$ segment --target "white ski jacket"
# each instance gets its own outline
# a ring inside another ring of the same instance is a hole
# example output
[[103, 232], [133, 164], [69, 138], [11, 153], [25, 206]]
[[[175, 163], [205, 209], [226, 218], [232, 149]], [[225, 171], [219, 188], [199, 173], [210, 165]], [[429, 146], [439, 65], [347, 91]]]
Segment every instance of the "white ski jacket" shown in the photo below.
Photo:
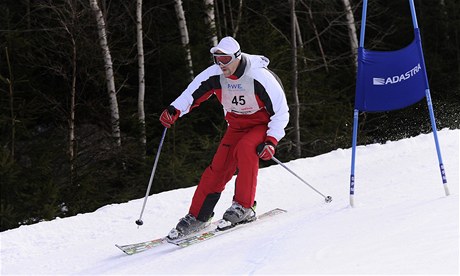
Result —
[[285, 135], [285, 128], [289, 121], [289, 111], [284, 91], [280, 80], [277, 75], [267, 68], [269, 62], [268, 58], [258, 55], [251, 55], [243, 53], [240, 64], [233, 75], [227, 78], [223, 75], [220, 66], [213, 64], [198, 75], [194, 79], [177, 99], [170, 104], [181, 112], [180, 116], [185, 115], [204, 101], [208, 99], [214, 94], [222, 104], [226, 121], [231, 128], [242, 129], [251, 127], [260, 124], [268, 124], [267, 136], [275, 138], [277, 142]]

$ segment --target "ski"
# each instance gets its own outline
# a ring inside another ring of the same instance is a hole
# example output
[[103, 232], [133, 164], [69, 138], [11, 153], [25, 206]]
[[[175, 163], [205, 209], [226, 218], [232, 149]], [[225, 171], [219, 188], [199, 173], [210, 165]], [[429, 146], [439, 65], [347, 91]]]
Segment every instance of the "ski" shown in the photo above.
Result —
[[231, 232], [244, 226], [251, 224], [256, 221], [260, 221], [274, 216], [280, 214], [288, 212], [282, 209], [277, 208], [271, 210], [256, 217], [256, 219], [250, 221], [245, 223], [230, 225], [226, 225], [225, 226], [226, 220], [219, 220], [217, 225], [225, 225], [224, 228], [219, 228], [219, 226], [214, 229], [193, 235], [187, 237], [179, 240], [166, 241], [183, 248], [211, 239], [226, 233]]
[[[217, 227], [210, 230], [203, 230], [197, 233], [181, 238], [177, 240], [170, 240], [165, 237], [160, 238], [143, 242], [133, 244], [121, 245], [116, 244], [115, 246], [121, 250], [127, 255], [131, 255], [143, 252], [150, 249], [158, 247], [162, 245], [171, 244], [184, 248], [194, 244], [202, 242], [210, 239], [225, 233], [231, 232], [245, 225], [251, 224], [255, 221], [264, 220], [275, 215], [287, 212], [287, 211], [282, 209], [276, 208], [262, 214], [258, 216], [254, 220], [241, 224], [231, 225], [227, 225], [221, 229], [217, 226]], [[222, 225], [225, 220], [219, 220], [212, 223], [211, 225]]]
[[142, 252], [164, 244], [167, 244], [166, 237], [161, 238], [134, 244], [122, 245], [116, 245], [118, 244], [114, 245], [125, 253], [125, 254], [130, 255]]
[[[162, 245], [169, 244], [167, 237], [166, 236], [164, 237], [148, 241], [131, 244], [121, 245], [115, 244], [116, 247], [123, 251], [126, 255], [131, 255], [145, 251]], [[208, 227], [204, 229], [195, 234], [201, 233], [205, 231], [207, 231]], [[214, 221], [209, 227], [212, 225], [217, 225], [218, 221]], [[177, 240], [180, 240], [184, 238], [187, 238], [188, 236], [181, 238]]]

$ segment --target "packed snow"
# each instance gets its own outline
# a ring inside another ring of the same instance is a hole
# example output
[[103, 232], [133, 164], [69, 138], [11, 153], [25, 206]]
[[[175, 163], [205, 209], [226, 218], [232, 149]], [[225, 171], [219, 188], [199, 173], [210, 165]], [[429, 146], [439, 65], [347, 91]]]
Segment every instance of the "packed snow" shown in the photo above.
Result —
[[[445, 197], [432, 133], [398, 141], [357, 147], [355, 208], [349, 206], [349, 180], [351, 157], [351, 149], [339, 149], [323, 155], [286, 162], [285, 165], [322, 193], [333, 197], [332, 203], [326, 203], [323, 197], [308, 187], [281, 166], [275, 165], [260, 170], [257, 197], [259, 214], [277, 207], [287, 209], [287, 213], [261, 221], [211, 240], [182, 249], [169, 244], [134, 255], [126, 255], [113, 245], [140, 242], [164, 236], [188, 210], [195, 187], [165, 192], [150, 196], [143, 217], [144, 225], [139, 227], [135, 223], [142, 207], [143, 198], [124, 203], [105, 206], [91, 213], [24, 226], [1, 233], [1, 274], [53, 275], [58, 274], [96, 275], [171, 274], [238, 274], [242, 275], [287, 274], [459, 274], [459, 130], [444, 129], [438, 132], [450, 193]], [[227, 186], [216, 208], [216, 220], [231, 205], [234, 178]]]

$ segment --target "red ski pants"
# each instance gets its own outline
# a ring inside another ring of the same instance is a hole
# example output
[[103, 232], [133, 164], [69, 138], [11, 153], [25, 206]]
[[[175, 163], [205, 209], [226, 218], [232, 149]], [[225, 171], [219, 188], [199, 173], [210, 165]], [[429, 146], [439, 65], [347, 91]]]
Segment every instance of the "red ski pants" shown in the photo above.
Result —
[[246, 208], [253, 207], [256, 190], [259, 165], [259, 158], [256, 152], [256, 147], [266, 139], [267, 125], [257, 125], [253, 127], [244, 129], [228, 128], [213, 158], [211, 165], [206, 168], [197, 187], [193, 197], [189, 213], [201, 220], [205, 220], [209, 218], [218, 200], [228, 181], [229, 182], [238, 168], [238, 174], [236, 178], [234, 200]]

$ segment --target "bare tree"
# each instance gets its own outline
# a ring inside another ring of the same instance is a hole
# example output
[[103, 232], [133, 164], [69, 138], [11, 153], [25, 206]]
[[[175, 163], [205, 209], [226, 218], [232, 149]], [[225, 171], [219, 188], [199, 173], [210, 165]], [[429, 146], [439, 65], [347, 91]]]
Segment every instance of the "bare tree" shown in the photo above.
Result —
[[[74, 183], [75, 169], [75, 162], [77, 154], [76, 139], [76, 124], [75, 120], [77, 91], [77, 41], [80, 30], [78, 26], [78, 21], [81, 14], [78, 10], [78, 1], [74, 0], [65, 0], [62, 5], [57, 5], [51, 2], [40, 3], [34, 6], [40, 10], [44, 10], [45, 14], [49, 14], [58, 27], [52, 30], [48, 29], [48, 26], [44, 22], [41, 29], [43, 36], [48, 36], [47, 43], [40, 50], [43, 56], [34, 55], [29, 61], [32, 64], [38, 64], [50, 74], [62, 79], [69, 84], [70, 103], [63, 104], [61, 100], [50, 95], [43, 93], [44, 98], [54, 105], [61, 115], [66, 118], [68, 127], [67, 130], [68, 142], [67, 153], [69, 160], [69, 181], [71, 185]], [[70, 69], [67, 69], [67, 64], [70, 64]]]
[[214, 5], [214, 0], [204, 0], [205, 10], [206, 15], [205, 22], [208, 26], [211, 32], [211, 36], [210, 41], [212, 46], [216, 46], [218, 44], [218, 40], [216, 26], [215, 14], [213, 13], [215, 12]]
[[291, 27], [291, 47], [292, 69], [292, 91], [294, 99], [294, 104], [295, 108], [294, 115], [294, 128], [295, 134], [296, 152], [297, 158], [301, 157], [301, 148], [300, 125], [299, 121], [300, 119], [300, 106], [297, 88], [298, 84], [298, 76], [297, 53], [297, 40], [296, 36], [297, 28], [297, 20], [295, 10], [296, 0], [289, 0], [290, 5]]
[[308, 12], [309, 21], [312, 28], [314, 32], [318, 45], [318, 47], [320, 51], [324, 66], [326, 70], [326, 72], [329, 72], [329, 69], [324, 50], [322, 44], [319, 32], [314, 20], [313, 14], [311, 8], [303, 1], [301, 1], [301, 2]]
[[[214, 21], [220, 22], [220, 14], [219, 9], [218, 0], [214, 0], [214, 8], [216, 20]], [[222, 37], [222, 35], [221, 24], [216, 24], [216, 32], [218, 37]]]
[[241, 0], [239, 1], [239, 5], [238, 12], [237, 21], [234, 27], [233, 33], [233, 37], [236, 37], [238, 32], [242, 16], [243, 4], [243, 0]]
[[307, 60], [304, 49], [304, 44], [302, 36], [301, 31], [298, 20], [297, 15], [295, 18], [295, 27], [298, 44], [303, 53], [303, 58], [302, 58], [304, 65], [304, 67], [307, 67]]
[[14, 103], [14, 92], [13, 94], [14, 88], [13, 90], [14, 84], [14, 77], [12, 71], [11, 66], [8, 49], [9, 48], [5, 47], [5, 53], [6, 61], [8, 68], [8, 72], [9, 76], [6, 78], [0, 75], [0, 79], [8, 85], [9, 104], [10, 109], [11, 131], [11, 137], [10, 158], [12, 160], [14, 160], [15, 152], [15, 133], [16, 131], [15, 126], [16, 118], [15, 120]]
[[98, 4], [97, 0], [89, 0], [91, 8], [93, 11], [96, 18], [98, 30], [99, 40], [100, 45], [102, 49], [105, 66], [106, 79], [110, 105], [111, 115], [111, 119], [112, 135], [114, 139], [117, 146], [121, 146], [121, 136], [119, 122], [119, 111], [114, 79], [113, 66], [111, 55], [107, 40], [106, 24], [101, 10]]
[[347, 23], [348, 32], [350, 43], [351, 52], [353, 56], [354, 60], [355, 71], [356, 69], [357, 71], [358, 61], [357, 53], [358, 45], [358, 41], [356, 29], [355, 21], [352, 8], [351, 9], [350, 1], [348, 0], [342, 0], [343, 4], [344, 4], [345, 8]]
[[222, 14], [221, 18], [223, 23], [223, 26], [224, 30], [222, 32], [222, 36], [227, 36], [228, 32], [227, 19], [226, 21], [227, 15], [225, 1], [226, 0], [222, 0]]
[[192, 59], [191, 55], [191, 51], [189, 43], [189, 37], [186, 20], [185, 15], [182, 4], [182, 0], [174, 0], [175, 6], [176, 15], [178, 20], [179, 30], [180, 32], [182, 45], [186, 53], [186, 62], [188, 67], [190, 80], [193, 80], [194, 76]]
[[[72, 185], [75, 172], [74, 166], [76, 154], [76, 146], [75, 123], [76, 101], [76, 94], [77, 72], [77, 51], [76, 40], [72, 31], [68, 27], [64, 20], [59, 20], [69, 36], [72, 47], [71, 64], [72, 64], [71, 83], [71, 91], [70, 114], [68, 123], [69, 127], [69, 152], [70, 174], [70, 181]], [[72, 25], [75, 24], [76, 18], [76, 12], [75, 7], [69, 0], [69, 7], [71, 11], [70, 16], [71, 14]]]
[[144, 108], [145, 90], [145, 73], [144, 58], [143, 39], [142, 16], [142, 0], [137, 0], [136, 13], [137, 40], [138, 62], [138, 77], [139, 81], [138, 102], [138, 117], [140, 124], [141, 129], [141, 133], [140, 142], [145, 150], [146, 144], [146, 137], [145, 114]]

